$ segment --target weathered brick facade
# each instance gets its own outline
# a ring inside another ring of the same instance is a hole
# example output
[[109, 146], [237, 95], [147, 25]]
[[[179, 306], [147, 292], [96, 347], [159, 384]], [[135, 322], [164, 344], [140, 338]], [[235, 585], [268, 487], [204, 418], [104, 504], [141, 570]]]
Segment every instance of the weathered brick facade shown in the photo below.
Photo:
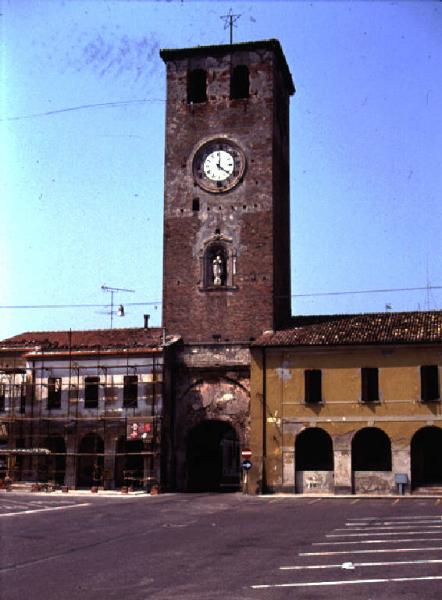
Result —
[[[288, 165], [288, 111], [290, 94], [294, 91], [290, 75], [278, 42], [272, 40], [266, 42], [162, 51], [161, 55], [167, 64], [167, 91], [164, 237], [164, 323], [168, 332], [180, 332], [186, 342], [213, 340], [248, 341], [266, 330], [282, 325], [290, 314], [289, 188]], [[193, 157], [201, 143], [216, 138], [228, 139], [238, 145], [245, 154], [247, 166], [242, 181], [230, 191], [218, 193], [204, 191], [195, 182], [192, 170]], [[233, 258], [229, 266], [232, 270], [229, 285], [207, 290], [202, 277], [204, 250], [208, 243], [217, 240], [225, 244]], [[189, 103], [187, 96], [188, 72], [201, 68], [207, 73], [207, 102]], [[232, 70], [238, 64], [247, 65], [249, 72], [249, 94], [247, 98], [230, 99], [230, 81]]]

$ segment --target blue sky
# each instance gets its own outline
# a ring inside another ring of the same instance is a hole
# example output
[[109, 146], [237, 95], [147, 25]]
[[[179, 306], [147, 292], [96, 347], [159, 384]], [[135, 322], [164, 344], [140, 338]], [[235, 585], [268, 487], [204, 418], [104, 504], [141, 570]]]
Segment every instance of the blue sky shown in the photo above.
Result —
[[[442, 2], [294, 2], [284, 1], [226, 2], [107, 0], [80, 1], [1, 0], [2, 71], [1, 122], [0, 339], [27, 330], [108, 327], [111, 317], [98, 307], [12, 309], [5, 306], [104, 304], [111, 298], [100, 289], [104, 285], [133, 289], [137, 293], [115, 295], [116, 302], [126, 304], [126, 317], [113, 321], [116, 326], [141, 326], [143, 312], [151, 313], [153, 326], [161, 323], [163, 170], [164, 150], [165, 73], [158, 49], [224, 43], [229, 41], [220, 16], [232, 9], [241, 16], [234, 31], [234, 41], [279, 38], [298, 91], [291, 102], [291, 198], [292, 294], [361, 290], [442, 286], [440, 233], [442, 229]], [[388, 303], [395, 310], [442, 309], [442, 290], [428, 290], [293, 298], [293, 313], [329, 313], [383, 311]], [[149, 302], [149, 306], [129, 306], [130, 302]]]

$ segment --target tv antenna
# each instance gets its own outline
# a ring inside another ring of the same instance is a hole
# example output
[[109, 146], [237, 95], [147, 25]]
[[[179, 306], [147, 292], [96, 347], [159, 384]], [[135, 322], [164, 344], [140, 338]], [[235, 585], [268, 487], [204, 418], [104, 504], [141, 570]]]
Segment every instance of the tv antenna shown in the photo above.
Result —
[[[110, 315], [111, 321], [110, 327], [112, 330], [113, 326], [114, 304], [114, 294], [120, 292], [135, 293], [135, 290], [130, 289], [113, 287], [102, 285], [101, 287], [102, 291], [110, 293], [111, 295]], [[124, 306], [123, 304], [120, 304], [116, 312], [121, 318], [125, 315]]]
[[241, 16], [241, 14], [233, 14], [232, 10], [230, 7], [228, 14], [221, 16], [220, 18], [224, 20], [224, 29], [230, 28], [230, 43], [232, 46], [233, 42], [233, 27], [237, 27], [235, 23]]

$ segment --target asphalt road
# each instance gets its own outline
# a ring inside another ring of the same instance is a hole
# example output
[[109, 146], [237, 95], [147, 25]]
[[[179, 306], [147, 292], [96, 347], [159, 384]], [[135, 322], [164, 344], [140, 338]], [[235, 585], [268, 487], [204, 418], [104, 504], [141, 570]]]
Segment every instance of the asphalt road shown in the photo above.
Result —
[[93, 495], [80, 497], [36, 494], [0, 493], [0, 600], [71, 600], [82, 599], [217, 600], [222, 598], [252, 600], [355, 599], [438, 599], [442, 597], [442, 501], [435, 499], [366, 499], [258, 498], [239, 495], [172, 495], [105, 498]]

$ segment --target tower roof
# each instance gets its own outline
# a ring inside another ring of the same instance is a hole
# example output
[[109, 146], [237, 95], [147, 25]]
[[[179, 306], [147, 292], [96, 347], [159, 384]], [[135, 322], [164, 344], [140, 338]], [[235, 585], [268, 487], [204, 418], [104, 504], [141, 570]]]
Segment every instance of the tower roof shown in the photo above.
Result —
[[160, 49], [160, 57], [166, 62], [174, 60], [204, 55], [217, 56], [229, 54], [240, 51], [253, 51], [263, 49], [273, 50], [276, 56], [285, 79], [290, 96], [295, 93], [295, 89], [292, 77], [279, 40], [275, 39], [264, 40], [221, 45], [214, 45], [200, 46], [178, 49]]

